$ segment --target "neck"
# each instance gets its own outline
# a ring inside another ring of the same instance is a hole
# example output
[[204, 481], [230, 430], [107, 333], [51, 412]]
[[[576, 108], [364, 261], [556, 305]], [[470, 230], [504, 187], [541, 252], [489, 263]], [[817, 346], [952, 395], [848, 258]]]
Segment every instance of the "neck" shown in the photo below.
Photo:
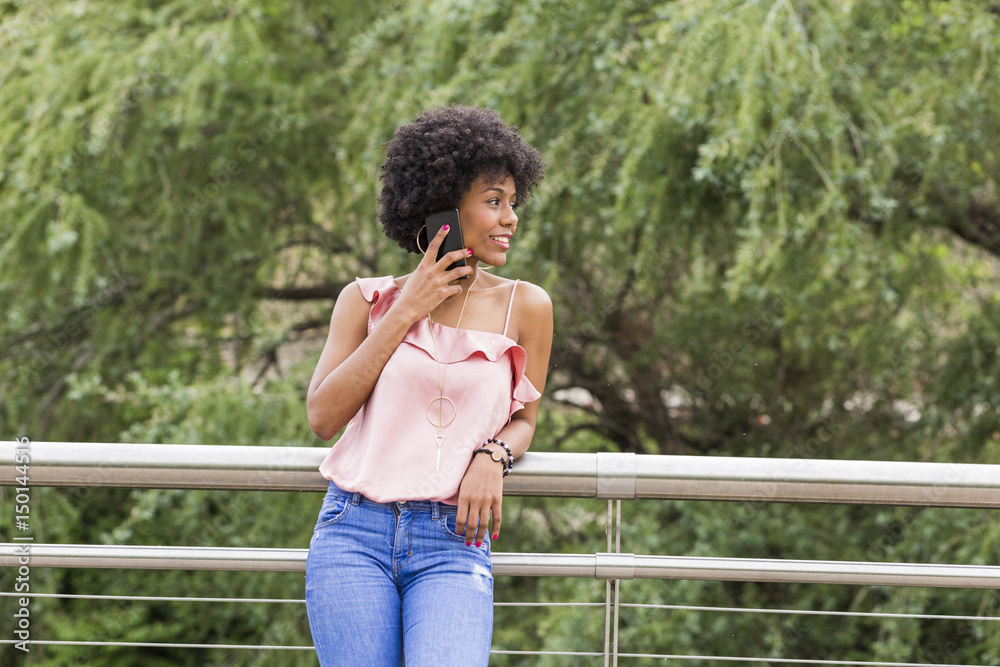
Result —
[[468, 265], [474, 269], [473, 273], [469, 275], [467, 279], [459, 281], [460, 286], [462, 287], [463, 293], [468, 293], [472, 286], [477, 281], [481, 274], [481, 270], [478, 266], [478, 260], [471, 258], [467, 260]]

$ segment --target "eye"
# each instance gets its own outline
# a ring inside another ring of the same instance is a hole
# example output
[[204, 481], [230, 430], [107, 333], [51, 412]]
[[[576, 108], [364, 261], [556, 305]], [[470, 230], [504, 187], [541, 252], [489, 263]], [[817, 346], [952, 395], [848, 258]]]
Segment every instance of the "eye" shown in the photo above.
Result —
[[499, 199], [497, 198], [493, 198], [489, 200], [488, 199], [488, 203], [492, 205], [499, 205]]
[[511, 209], [513, 210], [517, 210], [519, 206], [516, 202], [511, 204]]

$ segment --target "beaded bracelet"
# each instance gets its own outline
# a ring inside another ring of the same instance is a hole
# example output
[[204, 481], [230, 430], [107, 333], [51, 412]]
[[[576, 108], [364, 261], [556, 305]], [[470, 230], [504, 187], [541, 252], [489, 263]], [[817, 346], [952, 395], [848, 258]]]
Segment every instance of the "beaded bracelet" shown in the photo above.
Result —
[[496, 443], [503, 447], [508, 456], [507, 460], [507, 464], [505, 467], [504, 476], [507, 476], [513, 468], [513, 458], [512, 453], [508, 445], [503, 441], [496, 438], [491, 438], [484, 444]]
[[493, 457], [494, 453], [500, 453], [484, 447], [479, 447], [473, 451], [473, 456], [474, 456], [480, 453], [488, 453], [492, 461], [501, 463], [503, 470], [503, 476], [506, 476], [508, 473], [508, 466], [507, 462], [503, 458], [502, 452], [500, 455], [502, 459], [498, 460]]

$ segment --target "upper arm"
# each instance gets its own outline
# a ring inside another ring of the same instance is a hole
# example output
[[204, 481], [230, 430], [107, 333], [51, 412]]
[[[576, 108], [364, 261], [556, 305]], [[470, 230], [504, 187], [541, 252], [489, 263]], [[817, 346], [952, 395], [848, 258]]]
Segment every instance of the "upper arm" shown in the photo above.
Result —
[[[519, 299], [515, 306], [519, 324], [518, 329], [518, 344], [525, 349], [527, 356], [525, 375], [531, 383], [540, 393], [544, 392], [553, 336], [553, 309], [551, 299], [543, 288], [523, 281], [517, 293]], [[534, 427], [540, 400], [538, 399], [527, 404], [513, 415], [513, 418], [525, 419]]]
[[368, 322], [371, 305], [363, 296], [357, 283], [352, 281], [343, 288], [335, 303], [331, 319], [328, 336], [310, 383], [307, 396], [310, 400], [323, 380], [352, 354], [360, 346], [367, 336], [368, 330]]

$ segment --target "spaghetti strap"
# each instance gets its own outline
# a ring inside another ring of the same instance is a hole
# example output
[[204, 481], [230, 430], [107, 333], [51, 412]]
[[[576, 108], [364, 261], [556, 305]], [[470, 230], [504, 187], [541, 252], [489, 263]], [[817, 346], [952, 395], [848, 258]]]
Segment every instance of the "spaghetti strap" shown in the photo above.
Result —
[[519, 280], [515, 280], [511, 293], [503, 333], [502, 335], [506, 336], [508, 328], [510, 316], [512, 308], [514, 296], [514, 293], [519, 282]]

